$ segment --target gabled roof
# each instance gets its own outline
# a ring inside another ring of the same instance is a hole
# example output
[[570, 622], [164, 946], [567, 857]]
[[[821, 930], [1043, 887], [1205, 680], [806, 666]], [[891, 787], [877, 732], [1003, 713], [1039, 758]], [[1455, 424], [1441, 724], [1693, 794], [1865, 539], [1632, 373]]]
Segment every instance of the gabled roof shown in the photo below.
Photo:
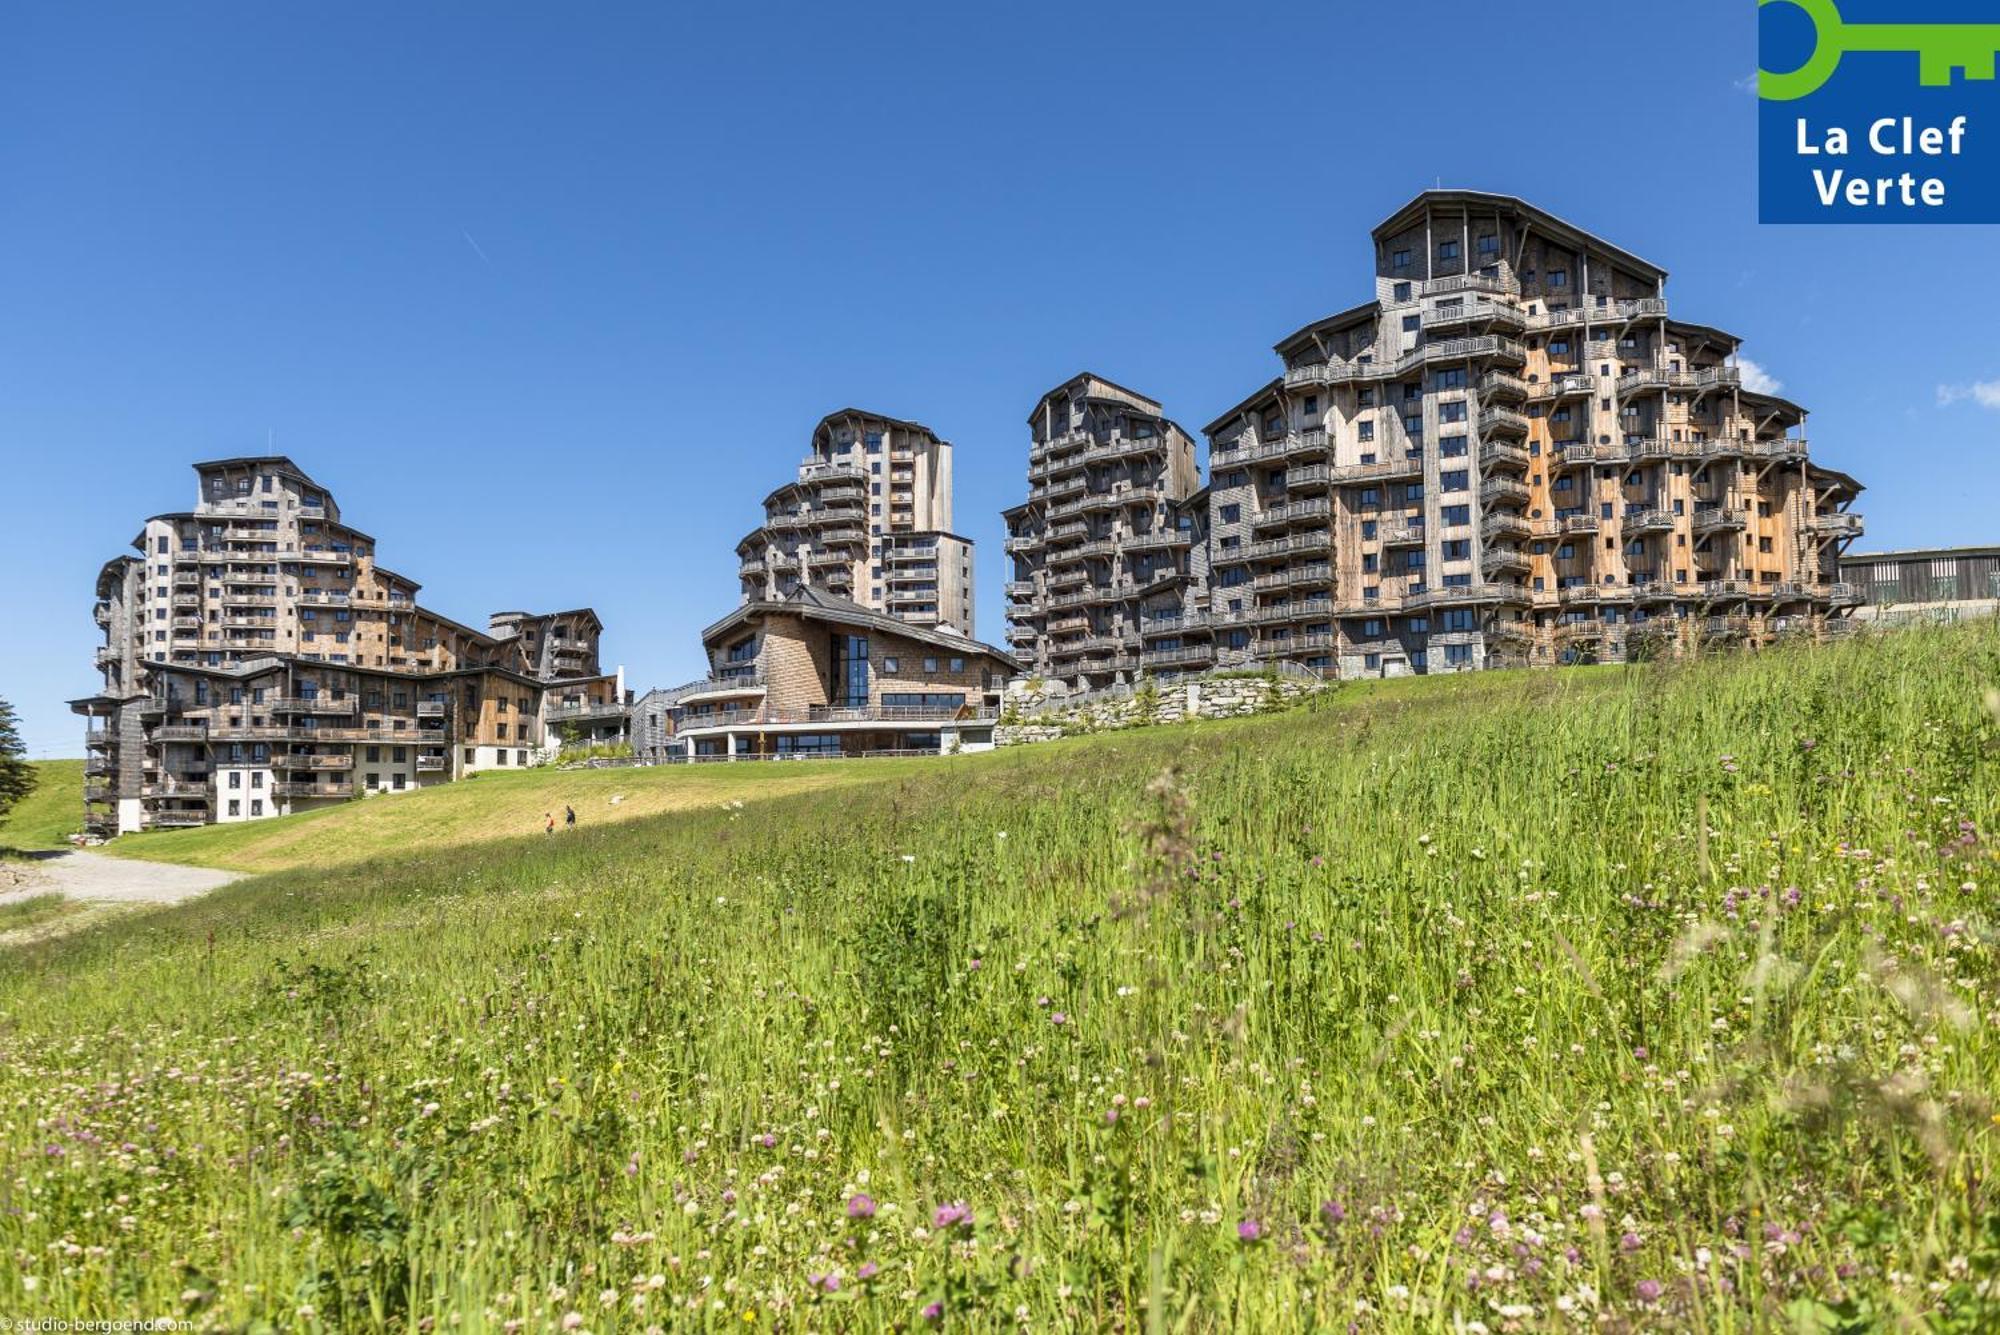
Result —
[[1259, 400], [1281, 389], [1284, 383], [1283, 376], [1274, 378], [1223, 413], [1203, 428], [1203, 434], [1212, 438], [1220, 428], [1233, 419], [1241, 415]]
[[234, 457], [195, 462], [192, 466], [198, 473], [227, 468], [265, 466], [288, 474], [306, 484], [322, 491], [327, 490], [309, 476], [289, 457], [280, 455]]
[[1274, 350], [1282, 357], [1287, 357], [1302, 342], [1315, 335], [1371, 323], [1379, 316], [1380, 302], [1373, 299], [1312, 322], [1291, 333], [1274, 345]]
[[815, 425], [813, 433], [816, 437], [820, 429], [840, 419], [847, 418], [860, 418], [921, 432], [944, 443], [934, 430], [921, 423], [853, 407], [847, 407], [827, 414]]
[[1081, 371], [1065, 380], [1039, 397], [1027, 420], [1032, 424], [1043, 406], [1053, 397], [1081, 384], [1086, 386], [1085, 397], [1104, 397], [1091, 395], [1087, 387], [1091, 383], [1101, 386], [1130, 401], [1129, 406], [1134, 406], [1154, 416], [1161, 416], [1162, 408], [1160, 402], [1146, 395], [1119, 384], [1090, 371]]
[[1518, 197], [1490, 192], [1454, 189], [1424, 190], [1376, 226], [1370, 234], [1377, 241], [1402, 230], [1421, 219], [1426, 206], [1453, 205], [1519, 214], [1540, 231], [1551, 234], [1567, 244], [1596, 249], [1656, 279], [1665, 279], [1666, 270]]
[[811, 585], [802, 585], [780, 600], [758, 600], [743, 604], [701, 632], [705, 645], [755, 618], [773, 613], [795, 615], [811, 620], [866, 627], [961, 653], [972, 652], [990, 655], [1018, 672], [1022, 664], [1007, 652], [947, 628], [921, 626], [866, 607]]

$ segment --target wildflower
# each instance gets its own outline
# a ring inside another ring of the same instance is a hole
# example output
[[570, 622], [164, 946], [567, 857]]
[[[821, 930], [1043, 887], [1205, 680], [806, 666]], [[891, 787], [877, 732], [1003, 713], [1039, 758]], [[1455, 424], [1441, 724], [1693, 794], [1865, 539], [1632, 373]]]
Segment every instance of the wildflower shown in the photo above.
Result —
[[879, 1269], [876, 1263], [872, 1261], [868, 1261], [861, 1264], [857, 1270], [856, 1277], [863, 1282], [871, 1281], [877, 1274]]
[[960, 1201], [937, 1207], [933, 1216], [933, 1227], [942, 1230], [969, 1223], [971, 1216], [971, 1212], [966, 1202]]
[[1639, 1234], [1627, 1230], [1620, 1238], [1620, 1247], [1622, 1251], [1629, 1253], [1639, 1250], [1643, 1244]]
[[1346, 1220], [1346, 1212], [1344, 1208], [1338, 1201], [1328, 1200], [1321, 1205], [1321, 1214], [1329, 1225], [1338, 1225]]
[[1059, 1026], [1065, 1024], [1067, 1020], [1066, 1014], [1061, 1011], [1052, 1012], [1051, 1019], [1052, 1023]]
[[877, 1202], [865, 1193], [857, 1193], [847, 1201], [847, 1214], [850, 1219], [870, 1219], [876, 1214]]
[[1261, 1223], [1254, 1219], [1247, 1218], [1240, 1221], [1237, 1226], [1237, 1234], [1240, 1241], [1247, 1244], [1254, 1243], [1261, 1239], [1263, 1231]]
[[1640, 1301], [1650, 1303], [1657, 1300], [1663, 1291], [1662, 1286], [1657, 1280], [1647, 1279], [1639, 1282], [1636, 1287], [1635, 1292]]

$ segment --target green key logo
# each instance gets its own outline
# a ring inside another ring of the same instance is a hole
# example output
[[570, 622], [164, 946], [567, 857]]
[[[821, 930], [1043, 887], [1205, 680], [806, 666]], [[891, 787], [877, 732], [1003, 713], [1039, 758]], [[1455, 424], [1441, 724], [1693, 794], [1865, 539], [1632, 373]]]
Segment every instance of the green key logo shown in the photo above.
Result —
[[2000, 50], [2000, 24], [1891, 23], [1846, 23], [1832, 0], [1759, 0], [1759, 5], [1789, 4], [1805, 12], [1815, 31], [1815, 48], [1805, 64], [1787, 73], [1759, 69], [1758, 91], [1763, 100], [1794, 101], [1818, 91], [1833, 75], [1847, 52], [1908, 53], [1918, 56], [1919, 83], [1926, 87], [1949, 86], [1957, 69], [1969, 80], [1994, 80], [1996, 55]]

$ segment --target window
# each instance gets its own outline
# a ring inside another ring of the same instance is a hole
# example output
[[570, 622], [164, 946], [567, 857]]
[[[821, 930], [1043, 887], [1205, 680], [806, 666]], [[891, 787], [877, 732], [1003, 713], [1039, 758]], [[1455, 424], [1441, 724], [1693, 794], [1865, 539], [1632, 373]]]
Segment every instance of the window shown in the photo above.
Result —
[[237, 799], [229, 799], [227, 806], [228, 815], [236, 817], [241, 815], [241, 801]]
[[1367, 519], [1362, 521], [1361, 528], [1361, 536], [1363, 540], [1373, 540], [1377, 537], [1378, 523], [1375, 519]]
[[895, 675], [900, 673], [899, 656], [885, 656], [883, 660], [883, 670], [885, 674]]
[[1220, 522], [1227, 523], [1235, 523], [1241, 520], [1241, 506], [1237, 503], [1231, 503], [1220, 507], [1219, 516]]
[[1439, 441], [1438, 453], [1443, 457], [1464, 457], [1468, 454], [1467, 438], [1461, 435], [1443, 436]]
[[254, 817], [262, 816], [264, 813], [264, 803], [262, 799], [252, 799], [250, 805], [250, 814]]
[[1460, 252], [1460, 243], [1456, 240], [1444, 240], [1438, 244], [1438, 255], [1441, 260], [1458, 259]]
[[1458, 504], [1442, 506], [1440, 512], [1440, 522], [1445, 525], [1461, 525], [1470, 523], [1469, 505]]
[[1469, 470], [1458, 469], [1445, 471], [1440, 474], [1440, 489], [1445, 492], [1463, 491], [1468, 489]]
[[1402, 317], [1401, 326], [1403, 331], [1407, 333], [1419, 332], [1421, 328], [1421, 314], [1409, 314]]
[[1467, 417], [1467, 404], [1462, 400], [1455, 400], [1439, 404], [1439, 418], [1442, 423], [1457, 423], [1464, 422]]
[[1403, 270], [1410, 268], [1411, 252], [1407, 249], [1399, 249], [1392, 252], [1391, 261], [1392, 269]]
[[1392, 300], [1399, 303], [1411, 301], [1412, 291], [1412, 284], [1406, 281], [1394, 283], [1392, 291]]
[[1464, 389], [1467, 384], [1467, 374], [1464, 368], [1449, 368], [1439, 371], [1434, 377], [1434, 388], [1441, 390], [1451, 390]]
[[1372, 442], [1374, 438], [1374, 420], [1363, 420], [1357, 423], [1357, 438], [1363, 442]]
[[966, 669], [965, 658], [955, 656], [948, 659], [948, 670], [955, 674], [964, 673]]
[[869, 642], [866, 636], [836, 635], [834, 639], [835, 663], [835, 690], [840, 704], [849, 707], [861, 707], [868, 704], [870, 689], [869, 662]]
[[1567, 272], [1563, 269], [1551, 269], [1546, 276], [1546, 286], [1550, 288], [1563, 288], [1567, 286]]
[[926, 675], [935, 674], [938, 670], [939, 659], [933, 656], [926, 656], [923, 660], [923, 671]]
[[1480, 256], [1497, 255], [1499, 248], [1499, 242], [1496, 234], [1481, 234], [1476, 241], [1476, 250]]

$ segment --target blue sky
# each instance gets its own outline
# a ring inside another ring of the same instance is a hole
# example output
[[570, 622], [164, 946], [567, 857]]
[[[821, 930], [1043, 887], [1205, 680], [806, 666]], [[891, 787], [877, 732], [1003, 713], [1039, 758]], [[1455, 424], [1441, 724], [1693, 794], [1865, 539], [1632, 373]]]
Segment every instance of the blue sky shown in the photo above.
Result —
[[607, 623], [606, 656], [640, 686], [684, 681], [701, 667], [697, 630], [735, 602], [734, 547], [825, 411], [852, 404], [924, 421], [957, 444], [957, 527], [979, 543], [980, 633], [1002, 634], [1001, 509], [1025, 492], [1025, 416], [1043, 390], [1085, 367], [1156, 395], [1192, 430], [1271, 376], [1280, 335], [1369, 295], [1369, 226], [1433, 183], [1521, 194], [1667, 267], [1676, 313], [1745, 335], [1745, 353], [1809, 408], [1815, 457], [1862, 478], [1871, 547], [2000, 540], [2000, 275], [1992, 228], [1759, 227], [1755, 222], [1755, 12], [1748, 0], [1660, 6], [1542, 3], [1529, 23], [1486, 4], [1350, 5], [387, 5], [9, 6], [0, 23], [0, 562], [11, 634], [0, 645], [0, 694], [17, 704], [36, 754], [78, 754], [80, 733], [60, 701], [93, 689], [91, 582], [147, 515], [192, 504], [191, 460], [276, 448], [315, 474], [438, 610], [471, 622], [497, 607], [595, 605]]

